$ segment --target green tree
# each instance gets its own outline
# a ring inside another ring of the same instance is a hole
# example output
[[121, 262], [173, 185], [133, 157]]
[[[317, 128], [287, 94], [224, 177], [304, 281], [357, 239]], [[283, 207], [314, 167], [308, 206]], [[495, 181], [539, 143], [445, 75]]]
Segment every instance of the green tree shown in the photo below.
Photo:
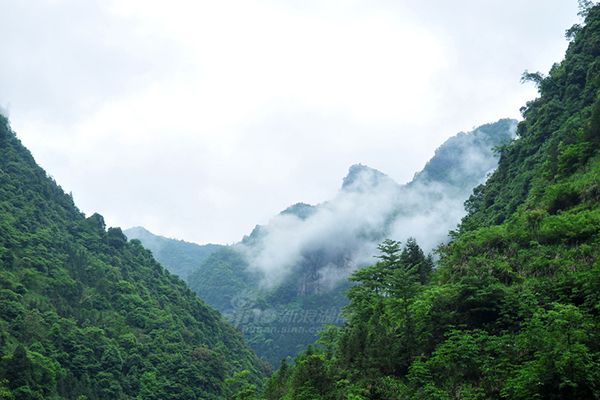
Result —
[[514, 371], [503, 392], [511, 398], [518, 399], [543, 398], [552, 399], [589, 399], [597, 397], [600, 386], [600, 365], [590, 348], [595, 340], [588, 334], [594, 329], [589, 317], [576, 306], [555, 303], [549, 310], [540, 309], [536, 312], [524, 331], [519, 336], [518, 342], [522, 351], [531, 354], [531, 358]]
[[8, 381], [11, 388], [14, 389], [24, 386], [28, 386], [33, 385], [33, 366], [27, 354], [27, 351], [23, 345], [19, 344], [15, 349], [7, 364], [8, 364], [4, 374]]
[[426, 256], [414, 238], [409, 238], [406, 242], [400, 257], [401, 262], [406, 266], [412, 267], [416, 268], [420, 283], [424, 284], [429, 280], [429, 275], [433, 269], [433, 260], [431, 256]]

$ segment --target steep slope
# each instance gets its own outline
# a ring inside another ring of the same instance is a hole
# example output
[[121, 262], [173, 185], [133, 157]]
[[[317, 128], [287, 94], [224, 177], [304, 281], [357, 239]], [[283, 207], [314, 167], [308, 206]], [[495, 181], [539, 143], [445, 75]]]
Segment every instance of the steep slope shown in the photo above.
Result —
[[154, 234], [142, 227], [134, 227], [122, 231], [129, 239], [137, 239], [153, 254], [154, 258], [170, 272], [186, 280], [192, 271], [207, 259], [212, 253], [224, 247], [225, 246], [213, 244], [200, 245], [180, 240], [172, 239]]
[[461, 133], [449, 139], [437, 149], [434, 156], [419, 173], [417, 173], [409, 185], [438, 183], [452, 186], [460, 190], [466, 190], [470, 193], [475, 185], [481, 184], [481, 171], [491, 172], [497, 167], [499, 147], [508, 144], [513, 137], [518, 122], [510, 119], [503, 119], [495, 123], [482, 125], [470, 133]]
[[360, 164], [351, 167], [338, 194], [330, 201], [313, 206], [302, 203], [295, 204], [274, 217], [267, 225], [257, 226], [251, 234], [227, 250], [214, 253], [189, 276], [188, 283], [200, 296], [216, 307], [245, 332], [248, 340], [257, 353], [274, 364], [286, 356], [295, 354], [316, 338], [316, 332], [326, 324], [338, 324], [342, 322], [340, 311], [347, 301], [344, 292], [348, 285], [346, 278], [357, 268], [371, 263], [376, 252], [377, 243], [388, 236], [403, 241], [412, 235], [428, 251], [447, 239], [449, 230], [454, 228], [465, 213], [463, 204], [476, 186], [484, 181], [488, 173], [494, 169], [498, 158], [493, 149], [509, 142], [514, 135], [516, 121], [506, 119], [477, 128], [472, 132], [459, 134], [447, 141], [410, 184], [400, 185], [381, 172]]
[[118, 228], [105, 228], [103, 219], [98, 213], [86, 218], [75, 206], [72, 199], [41, 169], [9, 128], [7, 118], [0, 116], [0, 397], [7, 399], [221, 399], [231, 398], [233, 387], [226, 384], [226, 379], [245, 369], [249, 381], [260, 382], [263, 367], [235, 329], [225, 322], [217, 312], [200, 301], [181, 280], [167, 272], [138, 241], [129, 242]]
[[429, 284], [419, 280], [413, 265], [398, 256], [398, 246], [390, 242], [381, 247], [381, 260], [373, 266], [358, 271], [350, 278], [357, 283], [349, 292], [351, 303], [346, 309], [347, 322], [343, 328], [325, 332], [318, 348], [310, 348], [296, 359], [294, 366], [283, 365], [269, 383], [264, 398], [327, 399], [389, 399], [406, 398], [429, 399], [600, 399], [600, 180], [600, 5], [589, 9], [585, 27], [575, 26], [569, 33], [575, 34], [562, 63], [553, 66], [548, 76], [539, 82], [540, 97], [523, 107], [524, 121], [518, 125], [518, 139], [502, 150], [498, 168], [484, 186], [479, 186], [467, 204], [469, 211], [451, 242], [440, 250], [439, 268], [430, 277]]
[[247, 262], [241, 254], [230, 247], [225, 247], [210, 255], [204, 262], [199, 264], [196, 273], [191, 274], [187, 284], [198, 293], [202, 293], [206, 296], [205, 301], [225, 313], [229, 318], [232, 307], [239, 306], [251, 300], [252, 294], [252, 290], [259, 285], [259, 278], [256, 274], [249, 270]]

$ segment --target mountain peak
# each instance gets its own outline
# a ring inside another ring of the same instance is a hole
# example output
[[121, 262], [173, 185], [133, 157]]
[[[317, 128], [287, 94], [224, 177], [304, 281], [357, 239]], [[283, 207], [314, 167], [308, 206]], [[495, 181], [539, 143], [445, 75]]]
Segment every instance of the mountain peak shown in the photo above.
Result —
[[133, 226], [135, 227], [128, 228], [123, 231], [126, 232], [127, 232], [139, 234], [152, 234], [152, 232], [141, 226]]
[[290, 206], [284, 210], [279, 214], [284, 215], [294, 215], [299, 218], [303, 220], [307, 219], [309, 217], [316, 211], [316, 207], [306, 203], [300, 202]]
[[433, 182], [448, 184], [460, 188], [471, 188], [481, 183], [481, 178], [497, 166], [497, 156], [494, 152], [494, 148], [508, 144], [515, 138], [516, 128], [518, 121], [510, 119], [501, 119], [496, 122], [483, 125], [467, 133], [462, 132], [446, 140], [441, 146], [437, 148], [434, 155], [420, 172], [416, 173], [410, 184], [420, 183], [429, 184]]
[[343, 180], [342, 186], [342, 190], [347, 191], [363, 191], [378, 186], [383, 183], [390, 184], [396, 184], [390, 177], [378, 170], [359, 163], [353, 165], [349, 168], [348, 173]]

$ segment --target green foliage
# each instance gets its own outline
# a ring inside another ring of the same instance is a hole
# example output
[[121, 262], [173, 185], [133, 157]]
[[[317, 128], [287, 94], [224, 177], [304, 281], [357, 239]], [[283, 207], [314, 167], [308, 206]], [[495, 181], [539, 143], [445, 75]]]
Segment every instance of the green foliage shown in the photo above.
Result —
[[240, 294], [247, 292], [258, 286], [257, 277], [250, 273], [247, 269], [248, 265], [243, 256], [231, 248], [225, 247], [214, 252], [204, 260], [188, 278], [188, 284], [201, 298], [222, 312], [226, 312], [232, 307], [237, 305], [236, 303], [239, 299]]
[[[342, 192], [348, 194], [368, 191], [381, 184], [389, 188], [395, 187], [402, 195], [384, 218], [385, 222], [379, 227], [366, 226], [353, 233], [355, 240], [325, 240], [305, 241], [301, 248], [301, 256], [285, 267], [286, 273], [280, 282], [257, 268], [255, 255], [270, 251], [271, 241], [265, 241], [266, 236], [280, 230], [270, 231], [271, 226], [258, 226], [238, 244], [208, 252], [208, 246], [201, 246], [156, 236], [141, 228], [126, 231], [127, 235], [138, 239], [170, 270], [185, 278], [192, 290], [243, 331], [251, 347], [264, 359], [275, 365], [284, 357], [293, 356], [317, 339], [317, 332], [326, 325], [344, 323], [339, 311], [348, 303], [344, 292], [348, 286], [349, 266], [355, 263], [359, 247], [384, 239], [397, 218], [428, 211], [413, 203], [415, 198], [426, 197], [433, 202], [441, 202], [442, 198], [451, 198], [456, 207], [456, 200], [466, 198], [472, 188], [483, 180], [488, 171], [496, 166], [498, 155], [495, 148], [508, 144], [513, 138], [517, 120], [503, 119], [497, 122], [481, 126], [469, 133], [461, 133], [451, 138], [438, 148], [434, 156], [406, 187], [402, 188], [381, 172], [360, 164], [351, 166], [342, 186]], [[316, 213], [327, 210], [330, 206], [326, 204], [313, 206], [298, 202], [281, 212], [282, 216], [308, 220]], [[416, 267], [420, 282], [424, 283], [434, 261], [429, 258]], [[432, 185], [436, 190], [423, 189], [425, 185]], [[444, 188], [446, 197], [440, 195], [440, 187]], [[298, 244], [288, 243], [284, 245], [296, 248]]]
[[227, 388], [229, 392], [229, 398], [233, 400], [255, 400], [257, 392], [257, 386], [251, 383], [250, 371], [245, 370], [234, 373], [233, 377], [226, 380]]
[[[418, 351], [414, 301], [415, 297], [422, 289], [420, 267], [431, 262], [412, 238], [403, 248], [399, 242], [386, 239], [379, 247], [380, 253], [379, 262], [372, 266], [358, 270], [349, 278], [356, 284], [347, 291], [350, 303], [344, 310], [348, 322], [343, 330], [331, 329], [324, 331], [317, 348], [311, 347], [297, 358], [291, 374], [286, 363], [266, 384], [265, 395], [267, 399], [292, 398], [308, 398], [329, 399], [346, 398], [363, 399], [372, 391], [366, 388], [375, 384], [382, 394], [393, 392], [402, 383], [387, 379], [383, 385], [378, 376], [390, 376], [407, 371], [411, 361]], [[353, 373], [339, 373], [338, 366], [352, 369]], [[330, 392], [332, 387], [336, 388], [335, 393]], [[430, 278], [426, 273], [424, 280]]]
[[138, 241], [128, 242], [119, 228], [106, 228], [103, 218], [97, 214], [85, 218], [74, 205], [72, 199], [41, 169], [11, 131], [5, 118], [0, 116], [0, 398], [7, 399], [220, 399], [231, 398], [226, 381], [240, 371], [247, 370], [247, 385], [259, 385], [265, 367], [245, 344], [241, 334], [224, 322], [218, 313], [204, 304], [177, 278], [166, 271]]
[[521, 78], [521, 83], [531, 82], [533, 83], [538, 87], [539, 87], [544, 79], [544, 75], [539, 72], [530, 72], [526, 70], [522, 75]]
[[[284, 357], [297, 354], [307, 345], [317, 339], [316, 332], [326, 324], [339, 322], [339, 311], [347, 302], [343, 294], [344, 284], [338, 290], [321, 293], [313, 293], [297, 296], [297, 281], [304, 279], [298, 274], [292, 276], [287, 283], [272, 290], [261, 289], [259, 277], [249, 266], [245, 258], [234, 246], [198, 245], [154, 235], [142, 228], [132, 228], [125, 232], [129, 237], [139, 239], [143, 245], [152, 251], [153, 255], [171, 271], [185, 278], [189, 286], [199, 297], [222, 313], [238, 328], [244, 333], [249, 344], [262, 358], [275, 365]], [[292, 214], [302, 218], [308, 218], [314, 211], [313, 207], [299, 202], [281, 213]], [[258, 229], [252, 238], [245, 239], [248, 241], [255, 240], [258, 233]]]
[[342, 290], [348, 285], [341, 284], [337, 290], [323, 291], [305, 291], [301, 296], [297, 293], [303, 288], [298, 283], [307, 281], [305, 269], [298, 269], [292, 272], [290, 277], [282, 284], [271, 289], [261, 287], [259, 277], [249, 266], [244, 256], [232, 246], [220, 249], [211, 254], [191, 275], [188, 279], [189, 286], [203, 299], [214, 306], [245, 334], [246, 339], [254, 351], [274, 366], [283, 358], [295, 355], [318, 338], [317, 332], [327, 324], [341, 324], [340, 310], [347, 302]]
[[[352, 277], [356, 284], [350, 290], [346, 324], [335, 332], [323, 335], [319, 348], [298, 356], [289, 376], [294, 376], [302, 362], [317, 354], [321, 361], [318, 398], [333, 399], [600, 399], [600, 139], [600, 101], [600, 6], [591, 7], [591, 2], [581, 2], [582, 14], [587, 15], [586, 24], [575, 30], [564, 61], [554, 66], [547, 77], [534, 76], [541, 95], [523, 109], [525, 119], [518, 127], [519, 139], [502, 149], [499, 167], [486, 183], [476, 189], [466, 205], [468, 213], [449, 244], [440, 247], [438, 267], [430, 273], [431, 265], [411, 240], [399, 254], [399, 244], [389, 241], [382, 244], [380, 262], [358, 271]], [[268, 399], [294, 398], [299, 383], [290, 378], [280, 385], [284, 392], [266, 391]], [[302, 381], [303, 388], [315, 384]]]
[[[211, 254], [212, 254], [225, 246], [211, 244], [201, 245], [155, 235], [141, 227], [136, 227], [125, 230], [124, 233], [129, 239], [135, 239], [139, 240], [168, 271], [187, 281], [191, 274], [197, 270]], [[214, 306], [214, 304], [207, 302]]]
[[517, 121], [509, 119], [501, 119], [495, 123], [482, 125], [469, 134], [461, 133], [449, 139], [436, 150], [433, 158], [427, 162], [423, 170], [416, 174], [410, 185], [440, 183], [458, 189], [470, 191], [475, 186], [479, 184], [483, 177], [480, 170], [483, 166], [464, 161], [472, 159], [475, 154], [478, 159], [487, 158], [490, 163], [482, 169], [486, 172], [495, 167], [497, 156], [495, 149], [501, 149], [512, 141]]
[[514, 399], [553, 398], [557, 399], [570, 398], [584, 399], [597, 397], [600, 386], [598, 357], [591, 349], [595, 344], [589, 334], [594, 328], [591, 318], [574, 305], [555, 303], [548, 310], [540, 308], [517, 337], [518, 350], [530, 355], [525, 362], [512, 372], [503, 391], [506, 396]]

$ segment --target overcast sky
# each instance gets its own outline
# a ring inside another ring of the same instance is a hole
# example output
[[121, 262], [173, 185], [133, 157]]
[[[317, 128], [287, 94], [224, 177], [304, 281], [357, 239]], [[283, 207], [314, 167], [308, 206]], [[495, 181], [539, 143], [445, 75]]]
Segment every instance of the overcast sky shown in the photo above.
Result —
[[14, 130], [40, 163], [73, 197], [84, 213], [101, 212], [109, 225], [127, 227], [142, 225], [156, 233], [197, 242], [233, 243], [288, 205], [299, 201], [318, 203], [333, 197], [350, 165], [361, 162], [385, 172], [400, 183], [408, 181], [433, 154], [436, 147], [454, 133], [505, 117], [519, 118], [519, 108], [536, 95], [535, 88], [518, 83], [523, 70], [547, 72], [552, 64], [561, 60], [567, 45], [563, 32], [578, 20], [576, 0], [407, 0], [167, 1], [0, 0], [0, 106], [7, 110]]

